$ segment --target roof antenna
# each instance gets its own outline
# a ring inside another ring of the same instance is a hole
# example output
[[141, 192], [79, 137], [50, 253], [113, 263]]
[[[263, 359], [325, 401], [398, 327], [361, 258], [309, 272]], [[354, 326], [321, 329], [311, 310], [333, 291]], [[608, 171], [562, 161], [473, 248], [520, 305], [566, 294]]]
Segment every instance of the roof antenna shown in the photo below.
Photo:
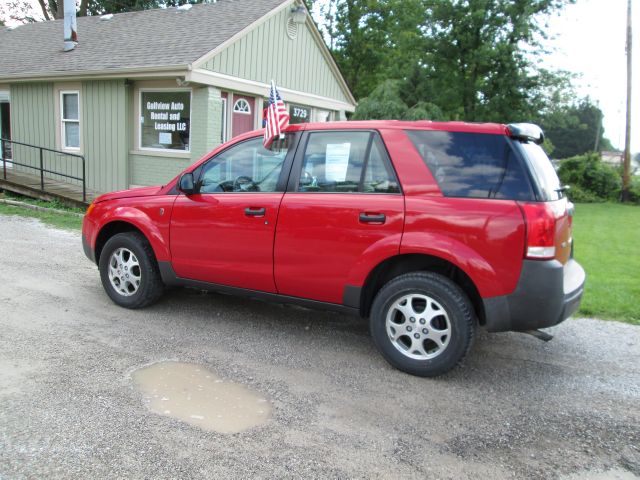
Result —
[[65, 52], [73, 50], [78, 42], [77, 35], [76, 9], [75, 0], [64, 0], [64, 45], [63, 49]]

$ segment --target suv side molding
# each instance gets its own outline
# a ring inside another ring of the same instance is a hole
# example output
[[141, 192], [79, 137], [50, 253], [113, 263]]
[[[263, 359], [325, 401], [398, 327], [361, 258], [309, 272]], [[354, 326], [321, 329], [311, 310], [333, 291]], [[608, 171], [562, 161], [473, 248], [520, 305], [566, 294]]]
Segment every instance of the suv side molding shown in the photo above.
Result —
[[172, 267], [170, 262], [159, 261], [158, 264], [162, 280], [166, 286], [180, 286], [189, 287], [202, 290], [227, 294], [271, 302], [286, 304], [296, 305], [318, 310], [328, 310], [351, 315], [359, 315], [359, 308], [337, 304], [272, 293], [219, 284], [187, 279], [178, 277]]

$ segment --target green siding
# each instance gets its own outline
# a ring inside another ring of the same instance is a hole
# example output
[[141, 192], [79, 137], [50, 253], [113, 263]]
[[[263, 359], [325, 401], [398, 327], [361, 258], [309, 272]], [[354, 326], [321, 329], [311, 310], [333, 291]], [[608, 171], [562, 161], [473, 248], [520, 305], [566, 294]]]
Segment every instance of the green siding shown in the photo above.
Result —
[[192, 163], [189, 159], [185, 159], [157, 156], [129, 154], [130, 164], [130, 185], [164, 185]]
[[215, 72], [270, 84], [272, 78], [279, 86], [303, 92], [310, 93], [350, 103], [312, 35], [310, 27], [305, 24], [298, 26], [297, 39], [291, 40], [286, 33], [287, 21], [290, 15], [288, 8], [280, 12], [229, 46], [204, 64], [202, 68]]
[[[55, 128], [54, 91], [52, 83], [31, 83], [27, 84], [11, 84], [11, 99], [10, 103], [11, 113], [11, 136], [14, 141], [55, 149]], [[14, 161], [28, 165], [39, 166], [39, 153], [37, 149], [14, 145], [12, 155]], [[54, 154], [48, 152], [43, 154], [44, 168], [55, 170], [61, 160]], [[39, 174], [36, 170], [15, 166], [16, 170], [20, 170], [34, 174]]]
[[128, 137], [127, 130], [130, 126], [127, 104], [127, 87], [122, 79], [111, 81], [98, 81], [82, 82], [82, 129], [84, 152], [87, 163], [87, 184], [88, 188], [102, 192], [128, 188], [127, 173]]
[[[127, 130], [130, 126], [126, 112], [126, 88], [123, 80], [83, 82], [80, 92], [81, 117], [82, 153], [85, 157], [87, 188], [95, 191], [104, 192], [127, 187]], [[12, 139], [18, 141], [57, 150], [56, 144], [56, 129], [60, 127], [60, 120], [56, 118], [55, 107], [57, 100], [53, 83], [28, 83], [11, 85], [11, 117]], [[82, 164], [80, 160], [66, 155], [44, 151], [43, 156], [44, 165], [46, 169], [78, 177], [82, 177]], [[39, 150], [16, 146], [13, 154], [15, 161], [35, 166], [39, 166]], [[82, 183], [52, 174], [45, 175], [58, 180], [78, 184]], [[27, 172], [37, 174], [36, 170], [21, 168]], [[64, 88], [62, 82], [59, 87]]]

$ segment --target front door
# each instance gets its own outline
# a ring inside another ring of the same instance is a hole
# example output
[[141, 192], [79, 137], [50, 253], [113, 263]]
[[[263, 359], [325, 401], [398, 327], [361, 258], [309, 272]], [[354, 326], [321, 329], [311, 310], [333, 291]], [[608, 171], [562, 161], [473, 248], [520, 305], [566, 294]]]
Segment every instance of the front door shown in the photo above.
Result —
[[198, 178], [199, 193], [191, 196], [180, 195], [174, 204], [171, 221], [170, 240], [173, 267], [178, 277], [274, 293], [275, 289], [273, 274], [273, 244], [278, 213], [288, 169], [285, 165], [288, 152], [288, 143], [294, 139], [288, 135], [285, 141], [269, 150], [265, 150], [262, 145], [263, 137], [256, 137], [232, 146], [209, 160], [195, 171], [193, 176]]
[[280, 294], [333, 303], [342, 304], [346, 285], [360, 287], [367, 273], [367, 266], [399, 253], [404, 220], [404, 200], [397, 180], [379, 135], [371, 131], [318, 131], [306, 133], [300, 144], [306, 146], [296, 156], [289, 186], [280, 208], [274, 253], [276, 285]]
[[255, 98], [243, 95], [233, 94], [232, 127], [232, 136], [235, 137], [243, 133], [251, 131], [255, 129], [254, 121], [255, 115]]

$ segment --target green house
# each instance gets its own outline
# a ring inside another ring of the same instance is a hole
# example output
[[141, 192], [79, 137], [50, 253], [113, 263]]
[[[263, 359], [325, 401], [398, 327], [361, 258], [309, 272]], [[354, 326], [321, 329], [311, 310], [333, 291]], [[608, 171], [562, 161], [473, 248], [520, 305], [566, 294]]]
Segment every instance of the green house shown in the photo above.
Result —
[[[291, 123], [345, 119], [345, 113], [354, 111], [356, 103], [305, 7], [296, 0], [220, 0], [214, 3], [77, 19], [79, 44], [71, 52], [63, 52], [63, 21], [41, 22], [0, 30], [0, 136], [22, 144], [6, 142], [1, 155], [20, 164], [38, 166], [40, 151], [26, 144], [85, 156], [87, 189], [99, 192], [163, 183], [221, 143], [239, 134], [262, 127], [263, 111], [271, 80], [275, 81], [291, 115]], [[81, 176], [79, 159], [46, 150], [43, 155], [44, 169], [73, 176]], [[29, 170], [7, 162], [8, 169]]]

